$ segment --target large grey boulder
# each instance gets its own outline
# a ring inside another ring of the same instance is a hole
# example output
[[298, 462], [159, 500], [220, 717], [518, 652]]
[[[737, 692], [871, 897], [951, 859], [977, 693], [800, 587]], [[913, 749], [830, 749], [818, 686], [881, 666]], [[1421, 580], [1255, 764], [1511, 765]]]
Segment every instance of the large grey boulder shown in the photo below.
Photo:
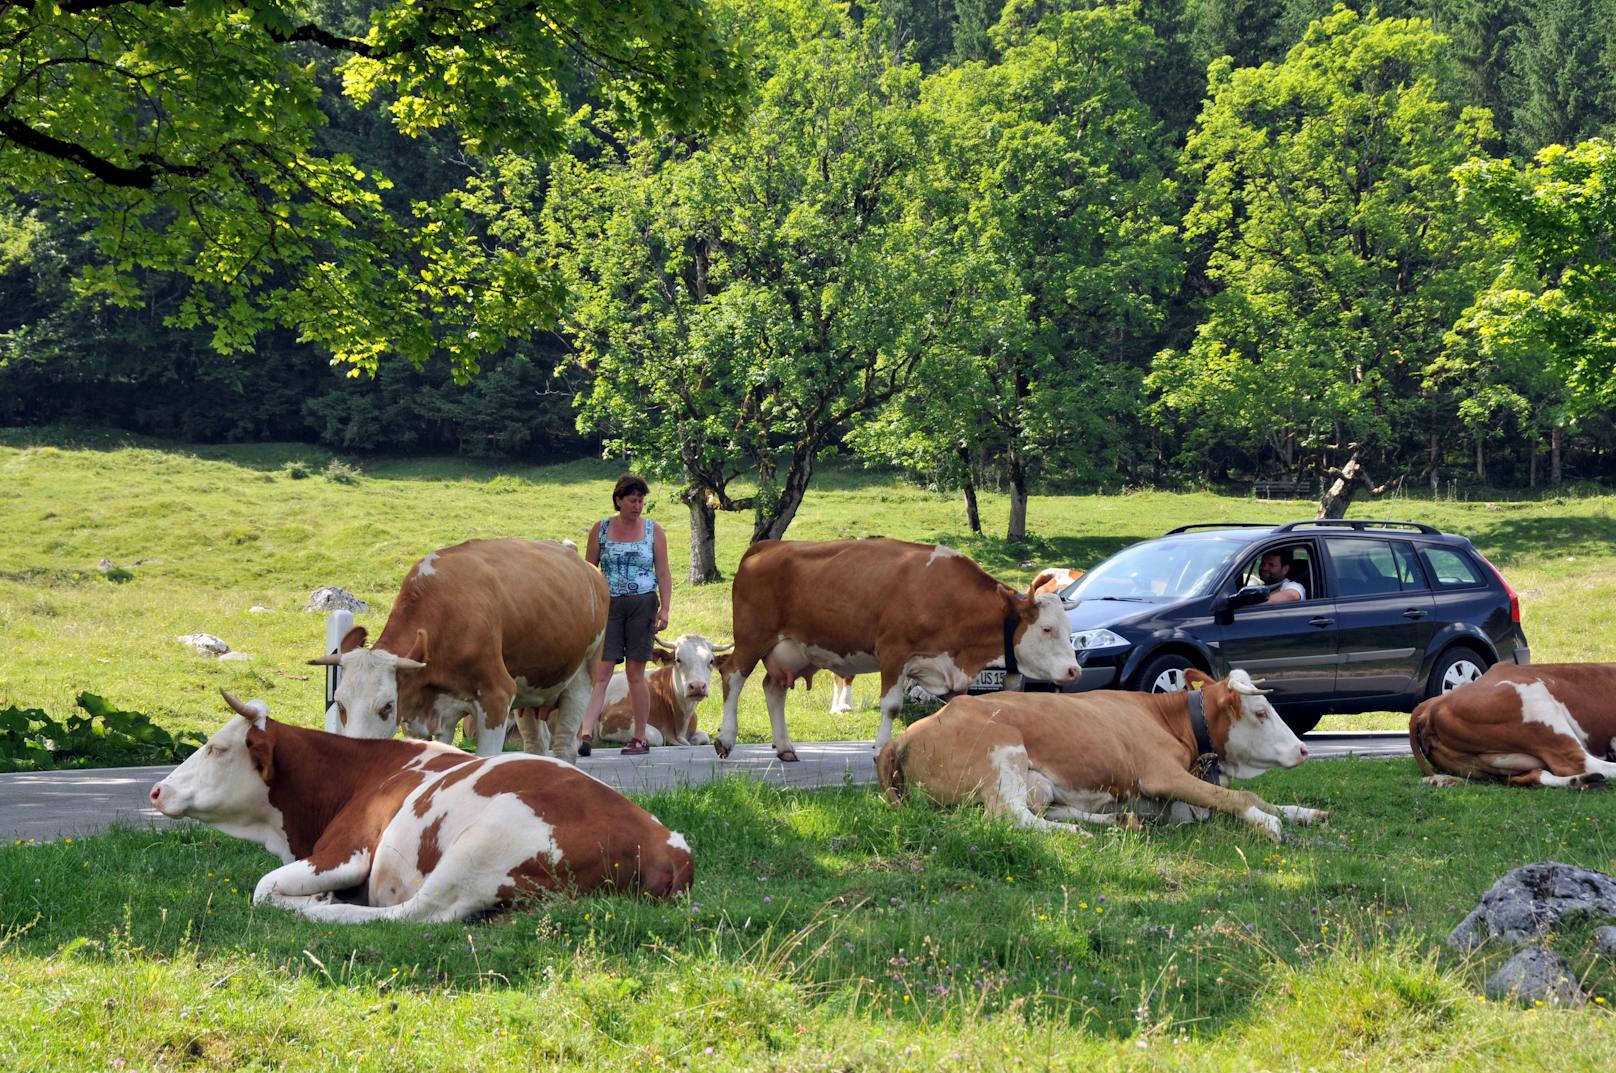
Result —
[[1511, 1000], [1530, 1005], [1540, 1002], [1546, 1005], [1566, 1007], [1584, 1006], [1586, 999], [1568, 963], [1558, 955], [1544, 947], [1528, 947], [1519, 951], [1485, 982], [1487, 997], [1497, 1000]]
[[346, 610], [354, 614], [367, 613], [370, 609], [369, 604], [341, 588], [331, 587], [321, 587], [311, 594], [305, 611], [323, 611]]
[[1604, 926], [1596, 930], [1593, 937], [1595, 952], [1607, 956], [1616, 955], [1616, 926]]
[[1541, 862], [1520, 867], [1502, 877], [1484, 894], [1479, 905], [1451, 932], [1447, 943], [1462, 950], [1471, 950], [1493, 938], [1513, 944], [1534, 941], [1576, 919], [1616, 920], [1616, 879], [1607, 874], [1558, 862]]

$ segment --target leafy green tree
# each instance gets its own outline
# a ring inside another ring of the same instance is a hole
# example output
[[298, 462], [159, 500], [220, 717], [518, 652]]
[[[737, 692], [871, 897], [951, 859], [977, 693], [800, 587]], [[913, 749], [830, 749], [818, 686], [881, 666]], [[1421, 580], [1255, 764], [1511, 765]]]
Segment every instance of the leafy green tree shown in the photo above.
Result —
[[864, 452], [913, 464], [926, 444], [933, 464], [962, 481], [961, 452], [984, 451], [1002, 459], [1012, 496], [1007, 539], [1024, 538], [1030, 483], [1043, 472], [1085, 478], [1106, 462], [1118, 439], [1123, 415], [1135, 409], [1141, 365], [1127, 360], [1135, 339], [1155, 329], [1161, 294], [1175, 286], [1178, 263], [1170, 224], [1171, 196], [1152, 116], [1130, 84], [1155, 40], [1130, 6], [1050, 11], [1028, 25], [1024, 7], [1011, 6], [995, 30], [1000, 64], [968, 63], [929, 80], [924, 90], [928, 128], [937, 130], [927, 158], [926, 207], [956, 313], [946, 343], [929, 356], [922, 383], [947, 386], [905, 400], [885, 422], [885, 435], [861, 438]]
[[1217, 290], [1190, 346], [1161, 354], [1151, 375], [1158, 421], [1182, 433], [1186, 456], [1205, 460], [1225, 443], [1245, 450], [1248, 465], [1300, 472], [1305, 452], [1329, 443], [1361, 445], [1365, 464], [1399, 457], [1411, 429], [1440, 429], [1452, 419], [1452, 400], [1434, 399], [1421, 390], [1428, 367], [1444, 350], [1444, 333], [1470, 301], [1486, 262], [1471, 206], [1457, 200], [1453, 169], [1473, 154], [1490, 129], [1485, 112], [1457, 109], [1440, 95], [1444, 41], [1425, 21], [1368, 17], [1341, 8], [1312, 26], [1283, 63], [1236, 70], [1227, 60], [1212, 65], [1209, 98], [1184, 152], [1184, 171], [1200, 189], [1183, 225], [1188, 239], [1208, 249], [1208, 273]]
[[[594, 95], [630, 130], [721, 123], [732, 117], [746, 74], [695, 0], [585, 0], [560, 10], [516, 0], [459, 0], [453, 3], [385, 0], [354, 11], [293, 0], [0, 0], [0, 189], [21, 203], [91, 220], [103, 262], [85, 280], [120, 301], [137, 302], [136, 267], [183, 273], [193, 283], [174, 319], [181, 327], [211, 323], [215, 348], [244, 349], [265, 327], [281, 323], [361, 369], [394, 352], [418, 362], [437, 351], [449, 355], [461, 377], [474, 372], [481, 355], [554, 319], [560, 298], [553, 281], [522, 255], [521, 218], [538, 180], [532, 163], [562, 150], [570, 99]], [[402, 136], [451, 136], [469, 164], [464, 181], [429, 198], [396, 200], [389, 174], [320, 145], [325, 82], [338, 83], [353, 102], [383, 111]]]
[[1616, 221], [1616, 144], [1594, 139], [1572, 147], [1551, 146], [1541, 151], [1533, 163], [1523, 167], [1504, 160], [1477, 159], [1458, 170], [1465, 199], [1484, 211], [1486, 224], [1510, 256], [1506, 266], [1465, 313], [1461, 329], [1473, 336], [1479, 357], [1498, 363], [1539, 367], [1564, 388], [1566, 406], [1583, 415], [1616, 406], [1616, 259], [1612, 255]]
[[[677, 483], [692, 520], [691, 581], [717, 579], [713, 550], [714, 512], [751, 510], [754, 540], [783, 536], [807, 490], [820, 455], [852, 422], [901, 391], [932, 328], [926, 250], [895, 191], [915, 154], [913, 117], [919, 69], [893, 65], [884, 43], [823, 7], [816, 26], [799, 22], [787, 39], [776, 39], [745, 129], [704, 142], [634, 138], [602, 127], [593, 140], [600, 157], [557, 165], [544, 219], [552, 256], [575, 297], [564, 329], [593, 385], [581, 399], [580, 428], [600, 431], [608, 453], [625, 455], [650, 474]], [[748, 495], [732, 487], [744, 476]]]

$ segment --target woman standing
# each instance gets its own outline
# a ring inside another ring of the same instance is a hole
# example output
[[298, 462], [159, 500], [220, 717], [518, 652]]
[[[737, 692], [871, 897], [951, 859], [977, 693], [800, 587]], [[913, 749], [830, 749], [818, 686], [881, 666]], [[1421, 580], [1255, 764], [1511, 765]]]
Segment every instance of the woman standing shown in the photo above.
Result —
[[601, 570], [609, 584], [610, 604], [605, 635], [592, 693], [582, 724], [579, 755], [591, 754], [593, 735], [604, 708], [606, 692], [618, 661], [624, 664], [633, 721], [633, 737], [620, 751], [625, 755], [644, 755], [650, 751], [645, 739], [650, 699], [644, 673], [652, 654], [654, 636], [668, 625], [671, 588], [665, 533], [661, 525], [642, 517], [648, 490], [645, 480], [629, 473], [618, 479], [611, 496], [616, 513], [589, 530], [585, 558]]

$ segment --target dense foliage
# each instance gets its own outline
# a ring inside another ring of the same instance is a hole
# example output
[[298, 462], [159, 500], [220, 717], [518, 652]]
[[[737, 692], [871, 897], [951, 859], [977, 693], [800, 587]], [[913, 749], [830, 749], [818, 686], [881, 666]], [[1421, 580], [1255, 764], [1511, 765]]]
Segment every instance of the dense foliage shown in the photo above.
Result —
[[[752, 511], [755, 536], [784, 534], [824, 455], [842, 449], [948, 488], [1007, 487], [1016, 501], [1007, 535], [1022, 536], [1032, 490], [1270, 476], [1319, 479], [1351, 451], [1377, 479], [1518, 486], [1616, 475], [1609, 137], [1616, 133], [1616, 0], [1418, 0], [1334, 7], [1320, 0], [897, 0], [847, 7], [820, 0], [669, 0], [547, 8], [492, 0], [446, 6], [362, 0], [0, 3], [0, 423], [88, 420], [201, 441], [291, 439], [356, 450], [438, 450], [527, 457], [603, 450], [674, 484], [701, 534], [719, 510]], [[696, 551], [692, 574], [714, 577], [710, 539]]]

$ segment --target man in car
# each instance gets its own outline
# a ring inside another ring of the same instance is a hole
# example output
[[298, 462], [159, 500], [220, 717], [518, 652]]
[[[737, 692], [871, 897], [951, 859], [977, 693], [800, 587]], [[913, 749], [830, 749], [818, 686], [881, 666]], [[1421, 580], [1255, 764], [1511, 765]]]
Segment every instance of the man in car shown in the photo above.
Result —
[[1270, 588], [1266, 603], [1296, 602], [1306, 598], [1305, 588], [1299, 583], [1289, 579], [1288, 573], [1292, 560], [1290, 549], [1276, 549], [1265, 552], [1261, 557], [1258, 567], [1258, 575], [1262, 582]]

